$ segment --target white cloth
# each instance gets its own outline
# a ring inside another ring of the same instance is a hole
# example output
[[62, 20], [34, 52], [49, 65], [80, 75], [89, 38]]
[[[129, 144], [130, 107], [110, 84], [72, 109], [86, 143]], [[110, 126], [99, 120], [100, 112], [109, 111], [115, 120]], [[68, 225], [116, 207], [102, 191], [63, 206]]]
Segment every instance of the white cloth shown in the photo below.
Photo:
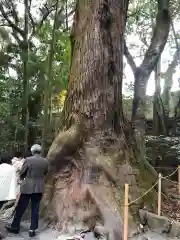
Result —
[[2, 164], [0, 164], [0, 201], [4, 201], [15, 200], [16, 198], [17, 181], [16, 176], [16, 172], [14, 167], [8, 164], [4, 163]]
[[19, 174], [25, 159], [24, 158], [22, 159], [14, 157], [11, 161], [14, 168], [15, 168], [16, 174], [16, 179], [17, 183], [16, 190], [16, 194], [19, 194], [20, 192], [20, 186], [21, 182], [20, 178], [20, 174]]
[[20, 183], [20, 175], [19, 174], [22, 167], [25, 159], [19, 159], [14, 157], [11, 161], [13, 166], [14, 167], [16, 172], [17, 182]]

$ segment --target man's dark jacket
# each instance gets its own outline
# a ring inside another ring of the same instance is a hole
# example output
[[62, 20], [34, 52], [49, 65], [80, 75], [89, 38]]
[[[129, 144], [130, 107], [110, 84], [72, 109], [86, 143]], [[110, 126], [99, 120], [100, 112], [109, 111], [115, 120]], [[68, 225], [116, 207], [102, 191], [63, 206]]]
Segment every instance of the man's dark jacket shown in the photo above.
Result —
[[44, 190], [44, 186], [45, 176], [48, 170], [48, 161], [44, 158], [42, 157], [38, 154], [35, 155], [27, 158], [26, 158], [24, 163], [20, 172], [21, 179], [23, 179], [21, 185], [20, 192], [23, 194], [42, 193]]

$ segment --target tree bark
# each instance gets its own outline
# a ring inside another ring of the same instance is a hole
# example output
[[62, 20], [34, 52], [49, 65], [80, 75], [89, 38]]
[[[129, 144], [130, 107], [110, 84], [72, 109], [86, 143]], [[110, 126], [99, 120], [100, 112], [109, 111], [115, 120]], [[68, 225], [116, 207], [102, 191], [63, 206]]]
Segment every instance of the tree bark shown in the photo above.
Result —
[[[46, 190], [44, 196], [44, 203], [48, 219], [58, 228], [63, 232], [69, 230], [69, 227], [75, 227], [77, 223], [82, 223], [91, 230], [97, 231], [97, 224], [102, 224], [108, 235], [108, 239], [117, 240], [123, 239], [123, 207], [124, 185], [127, 181], [131, 186], [129, 200], [135, 199], [153, 180], [152, 176], [148, 181], [142, 180], [143, 176], [149, 176], [143, 168], [141, 172], [138, 160], [138, 154], [134, 158], [133, 140], [130, 127], [124, 119], [122, 105], [122, 83], [123, 69], [124, 35], [126, 12], [128, 1], [120, 0], [99, 0], [95, 1], [77, 0], [76, 9], [71, 39], [72, 39], [72, 58], [68, 88], [68, 92], [64, 109], [66, 126], [64, 132], [60, 132], [52, 144], [47, 156], [51, 167], [47, 179]], [[139, 201], [136, 206], [131, 208], [130, 221], [130, 226], [134, 225], [134, 215], [140, 203]], [[144, 184], [139, 190], [136, 182]]]
[[25, 10], [24, 15], [24, 30], [23, 35], [22, 50], [22, 54], [21, 56], [23, 64], [23, 84], [22, 103], [22, 124], [24, 128], [24, 153], [26, 153], [28, 148], [28, 120], [29, 116], [28, 109], [29, 88], [28, 75], [28, 56], [29, 52], [28, 41], [28, 19], [29, 21], [28, 14], [28, 0], [24, 0], [24, 6]]

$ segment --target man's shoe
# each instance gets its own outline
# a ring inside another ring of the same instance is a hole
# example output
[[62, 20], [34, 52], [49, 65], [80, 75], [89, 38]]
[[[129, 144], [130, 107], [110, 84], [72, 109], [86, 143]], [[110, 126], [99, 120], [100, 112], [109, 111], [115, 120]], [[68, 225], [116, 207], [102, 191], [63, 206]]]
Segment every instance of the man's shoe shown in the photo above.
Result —
[[5, 226], [6, 230], [11, 233], [18, 234], [19, 233], [19, 229], [18, 228], [14, 228], [10, 225], [12, 224], [8, 224], [6, 225]]
[[36, 233], [35, 234], [35, 230], [29, 230], [29, 237], [35, 237]]

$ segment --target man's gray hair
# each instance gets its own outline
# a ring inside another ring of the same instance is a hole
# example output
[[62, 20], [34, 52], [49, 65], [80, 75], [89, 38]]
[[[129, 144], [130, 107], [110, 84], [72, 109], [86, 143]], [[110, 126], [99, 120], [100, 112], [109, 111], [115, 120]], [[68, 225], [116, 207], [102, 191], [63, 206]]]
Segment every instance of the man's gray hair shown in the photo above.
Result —
[[42, 149], [40, 145], [38, 144], [34, 144], [31, 148], [31, 153], [33, 154], [37, 152], [41, 153]]

